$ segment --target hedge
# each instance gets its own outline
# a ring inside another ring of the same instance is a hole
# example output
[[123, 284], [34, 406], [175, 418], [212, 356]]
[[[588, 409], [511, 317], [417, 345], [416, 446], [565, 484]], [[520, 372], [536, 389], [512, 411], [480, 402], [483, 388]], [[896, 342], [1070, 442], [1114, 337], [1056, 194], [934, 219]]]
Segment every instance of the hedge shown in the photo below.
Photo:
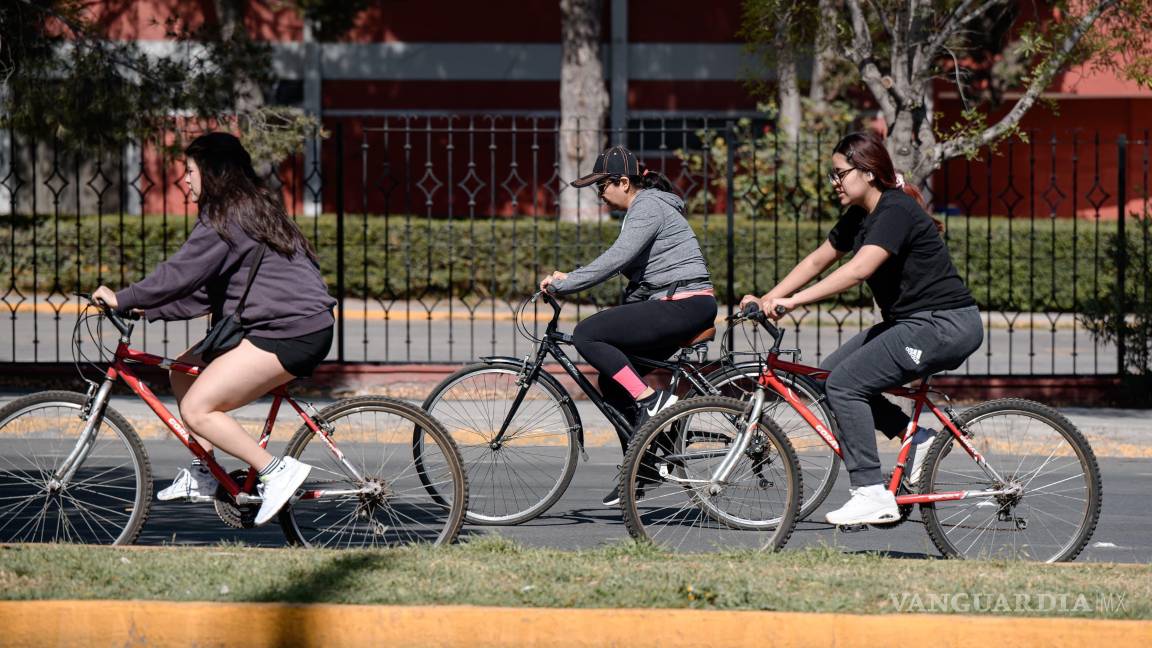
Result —
[[[529, 219], [457, 220], [349, 215], [345, 221], [345, 287], [347, 296], [385, 300], [458, 298], [470, 303], [490, 296], [513, 301], [530, 293], [539, 277], [552, 269], [568, 270], [592, 259], [614, 240], [620, 223], [611, 219], [583, 225]], [[1115, 221], [979, 218], [954, 217], [949, 221], [947, 234], [952, 257], [982, 307], [990, 310], [1076, 312], [1085, 301], [1106, 295], [1115, 280], [1115, 264], [1108, 254], [1108, 244], [1114, 241]], [[24, 294], [89, 290], [101, 283], [117, 286], [136, 280], [178, 248], [191, 224], [185, 217], [101, 217], [46, 217], [9, 219], [0, 260], [1, 293], [16, 288]], [[737, 294], [766, 291], [804, 255], [821, 243], [830, 223], [738, 219], [734, 231]], [[726, 299], [726, 220], [721, 216], [692, 219], [722, 299]], [[300, 220], [300, 226], [317, 247], [322, 269], [332, 291], [336, 291], [336, 219], [332, 215]], [[618, 279], [588, 292], [583, 298], [599, 303], [613, 303], [622, 285]], [[868, 305], [871, 299], [863, 288], [840, 299], [845, 306]]]

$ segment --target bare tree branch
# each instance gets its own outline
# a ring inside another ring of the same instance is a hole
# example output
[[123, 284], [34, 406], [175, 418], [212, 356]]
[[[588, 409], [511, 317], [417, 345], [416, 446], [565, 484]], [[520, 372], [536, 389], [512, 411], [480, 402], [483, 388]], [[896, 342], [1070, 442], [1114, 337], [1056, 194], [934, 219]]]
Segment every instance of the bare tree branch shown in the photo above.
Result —
[[866, 18], [858, 0], [847, 0], [853, 31], [853, 46], [848, 50], [846, 58], [856, 64], [861, 73], [861, 78], [876, 99], [888, 122], [894, 121], [897, 109], [894, 99], [885, 84], [881, 73], [873, 58], [873, 48]]
[[924, 58], [931, 61], [950, 39], [957, 34], [959, 30], [997, 5], [1007, 5], [1010, 0], [988, 0], [982, 5], [976, 8], [969, 13], [963, 14], [976, 0], [964, 0], [952, 13], [938, 30], [936, 35], [924, 50]]
[[1102, 0], [1090, 11], [1083, 16], [1048, 59], [1043, 62], [1027, 91], [1001, 120], [978, 135], [953, 139], [940, 145], [940, 150], [925, 150], [925, 158], [941, 161], [955, 157], [966, 151], [980, 148], [997, 140], [1015, 127], [1041, 94], [1049, 85], [1071, 52], [1100, 16], [1117, 4], [1118, 0]]

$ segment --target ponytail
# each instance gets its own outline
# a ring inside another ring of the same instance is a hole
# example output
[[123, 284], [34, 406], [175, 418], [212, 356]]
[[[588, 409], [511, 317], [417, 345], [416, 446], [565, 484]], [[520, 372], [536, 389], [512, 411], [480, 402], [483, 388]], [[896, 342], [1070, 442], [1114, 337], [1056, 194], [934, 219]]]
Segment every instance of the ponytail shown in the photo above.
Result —
[[679, 194], [678, 190], [668, 178], [664, 174], [644, 167], [640, 176], [628, 176], [631, 184], [638, 187], [642, 190], [647, 189], [655, 189], [670, 193]]

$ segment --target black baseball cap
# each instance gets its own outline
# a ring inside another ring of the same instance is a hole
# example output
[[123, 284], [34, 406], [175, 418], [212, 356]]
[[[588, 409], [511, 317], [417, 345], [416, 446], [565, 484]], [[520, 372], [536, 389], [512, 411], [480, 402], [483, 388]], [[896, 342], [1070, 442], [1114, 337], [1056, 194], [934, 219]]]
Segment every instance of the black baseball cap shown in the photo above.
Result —
[[613, 146], [598, 156], [591, 173], [571, 182], [572, 187], [586, 187], [606, 178], [614, 176], [639, 176], [642, 172], [642, 167], [633, 153], [623, 146]]

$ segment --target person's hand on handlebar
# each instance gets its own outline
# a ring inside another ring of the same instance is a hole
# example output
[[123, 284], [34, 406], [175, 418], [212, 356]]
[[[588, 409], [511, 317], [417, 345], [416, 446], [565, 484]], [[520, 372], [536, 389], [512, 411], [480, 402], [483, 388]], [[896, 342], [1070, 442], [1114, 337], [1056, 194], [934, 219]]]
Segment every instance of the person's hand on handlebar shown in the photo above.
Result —
[[106, 305], [113, 310], [117, 310], [118, 303], [115, 292], [106, 286], [101, 285], [92, 293], [91, 300], [94, 303]]
[[565, 279], [569, 274], [559, 271], [555, 271], [549, 275], [544, 277], [540, 282], [539, 286], [542, 291], [548, 292], [548, 286], [552, 284], [553, 281]]
[[768, 303], [762, 303], [762, 309], [768, 317], [774, 320], [778, 320], [785, 314], [793, 310], [799, 305], [794, 298], [772, 298], [765, 301]]

